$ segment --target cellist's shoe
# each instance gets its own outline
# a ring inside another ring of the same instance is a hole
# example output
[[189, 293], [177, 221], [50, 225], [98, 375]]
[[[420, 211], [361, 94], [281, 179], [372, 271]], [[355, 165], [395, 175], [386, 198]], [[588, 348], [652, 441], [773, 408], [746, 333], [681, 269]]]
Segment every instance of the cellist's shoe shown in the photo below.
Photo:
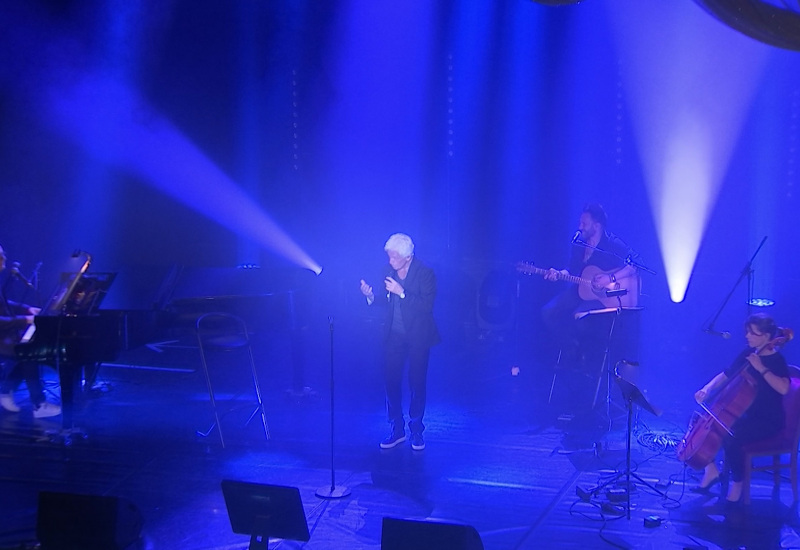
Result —
[[702, 484], [690, 488], [689, 490], [695, 493], [708, 494], [713, 486], [720, 483], [720, 476], [717, 476], [712, 480], [704, 486]]
[[728, 493], [726, 497], [726, 504], [732, 505], [740, 502], [742, 496], [743, 490], [743, 482], [731, 482], [729, 488]]

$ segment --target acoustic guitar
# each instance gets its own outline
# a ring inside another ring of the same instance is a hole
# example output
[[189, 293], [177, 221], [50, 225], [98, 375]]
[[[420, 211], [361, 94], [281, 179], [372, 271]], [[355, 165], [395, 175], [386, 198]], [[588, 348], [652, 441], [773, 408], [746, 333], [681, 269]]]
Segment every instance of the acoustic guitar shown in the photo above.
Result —
[[[616, 277], [616, 281], [604, 286], [595, 285], [593, 281], [595, 276], [599, 274], [615, 275], [615, 270], [605, 271], [594, 265], [587, 265], [583, 270], [580, 276], [574, 276], [557, 272], [557, 279], [567, 281], [578, 285], [578, 293], [580, 298], [587, 301], [598, 300], [606, 307], [634, 307], [638, 306], [639, 288], [639, 277], [635, 271], [627, 276]], [[539, 268], [528, 262], [519, 262], [516, 267], [517, 272], [529, 275], [545, 275], [550, 269]], [[622, 289], [628, 291], [621, 296], [613, 295], [609, 296], [608, 291], [621, 291]]]

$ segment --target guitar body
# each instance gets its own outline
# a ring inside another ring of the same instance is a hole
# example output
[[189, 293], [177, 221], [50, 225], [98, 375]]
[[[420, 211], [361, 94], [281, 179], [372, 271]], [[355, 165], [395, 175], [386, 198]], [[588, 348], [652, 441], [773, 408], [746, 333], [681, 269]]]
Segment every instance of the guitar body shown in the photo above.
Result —
[[[613, 275], [616, 270], [604, 271], [593, 265], [587, 265], [583, 270], [580, 276], [576, 276], [559, 274], [559, 279], [577, 284], [579, 297], [586, 301], [596, 300], [602, 303], [604, 307], [634, 307], [638, 306], [639, 288], [639, 278], [636, 272], [628, 276], [617, 278], [616, 282], [605, 286], [598, 286], [593, 283], [594, 277], [599, 274]], [[517, 271], [529, 275], [535, 274], [544, 275], [549, 270], [536, 267], [529, 263], [522, 262], [517, 264]], [[606, 292], [621, 289], [628, 290], [624, 296], [608, 296]]]
[[[632, 276], [618, 278], [616, 282], [604, 287], [597, 287], [592, 282], [595, 275], [602, 274], [611, 274], [615, 272], [611, 271], [604, 271], [593, 265], [587, 265], [582, 272], [580, 278], [586, 281], [579, 284], [578, 291], [580, 298], [587, 301], [596, 300], [600, 301], [605, 307], [635, 307], [638, 305], [639, 287], [639, 276], [634, 272]], [[606, 293], [607, 290], [618, 290], [621, 289], [626, 289], [628, 293], [618, 298], [616, 297], [609, 297]]]

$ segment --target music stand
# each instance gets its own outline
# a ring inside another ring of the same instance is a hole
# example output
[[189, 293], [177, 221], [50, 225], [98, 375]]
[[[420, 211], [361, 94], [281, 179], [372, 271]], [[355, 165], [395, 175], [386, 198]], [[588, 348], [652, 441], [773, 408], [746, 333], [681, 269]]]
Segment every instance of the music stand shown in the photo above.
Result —
[[298, 488], [228, 480], [222, 480], [221, 486], [233, 532], [238, 534], [251, 535], [249, 550], [267, 550], [270, 537], [307, 542], [310, 538], [306, 519]]
[[62, 273], [62, 280], [67, 281], [77, 280], [74, 287], [61, 308], [63, 314], [70, 315], [90, 315], [96, 312], [109, 290], [116, 276], [113, 272], [95, 272], [82, 274]]
[[91, 255], [85, 252], [79, 251], [75, 251], [63, 265], [61, 271], [62, 275], [59, 284], [40, 313], [42, 315], [59, 315], [63, 313], [62, 310], [74, 292], [81, 278], [86, 272], [91, 264], [92, 260]]
[[627, 414], [626, 455], [626, 468], [624, 472], [620, 472], [610, 480], [596, 487], [591, 493], [595, 493], [604, 487], [620, 479], [623, 475], [626, 477], [627, 509], [627, 519], [630, 520], [630, 515], [631, 505], [630, 501], [631, 489], [631, 477], [635, 478], [641, 483], [647, 486], [660, 495], [665, 496], [662, 492], [635, 473], [631, 471], [631, 441], [633, 409], [633, 404], [635, 403], [655, 416], [659, 416], [663, 413], [647, 401], [647, 400], [637, 387], [623, 378], [616, 372], [614, 372], [615, 380], [620, 389], [626, 404]]

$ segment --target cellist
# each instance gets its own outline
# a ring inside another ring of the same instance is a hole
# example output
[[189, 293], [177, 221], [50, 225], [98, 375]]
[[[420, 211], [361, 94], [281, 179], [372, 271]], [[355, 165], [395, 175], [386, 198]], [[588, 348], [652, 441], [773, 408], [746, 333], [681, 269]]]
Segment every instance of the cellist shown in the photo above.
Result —
[[[782, 398], [790, 389], [790, 377], [787, 362], [781, 353], [769, 344], [779, 335], [780, 329], [772, 318], [761, 313], [748, 316], [744, 329], [748, 347], [742, 351], [726, 370], [718, 374], [707, 384], [695, 393], [695, 400], [701, 404], [741, 369], [744, 364], [756, 383], [756, 393], [753, 402], [731, 428], [733, 436], [726, 436], [723, 445], [726, 461], [730, 469], [730, 480], [726, 501], [738, 502], [743, 491], [744, 455], [742, 448], [744, 444], [769, 438], [779, 432], [784, 426], [784, 415]], [[704, 493], [719, 480], [720, 472], [713, 459], [705, 468], [700, 485], [691, 490]]]

